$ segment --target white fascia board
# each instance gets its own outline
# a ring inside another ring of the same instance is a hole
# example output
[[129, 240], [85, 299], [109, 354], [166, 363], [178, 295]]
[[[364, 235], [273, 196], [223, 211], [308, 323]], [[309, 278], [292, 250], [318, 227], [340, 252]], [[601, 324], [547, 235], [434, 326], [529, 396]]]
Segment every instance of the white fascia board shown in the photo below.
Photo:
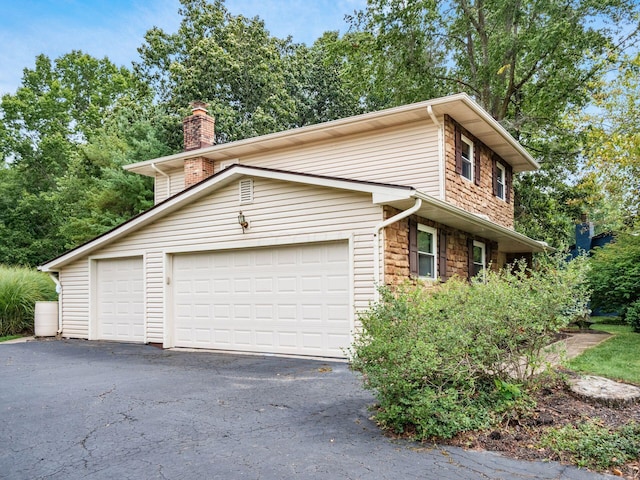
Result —
[[38, 267], [41, 271], [52, 272], [64, 265], [93, 251], [125, 235], [133, 232], [162, 217], [179, 209], [183, 206], [240, 178], [247, 176], [258, 177], [330, 188], [334, 188], [378, 195], [385, 195], [396, 200], [409, 198], [414, 191], [407, 187], [344, 180], [278, 171], [270, 171], [236, 164], [224, 170], [213, 177], [208, 181], [204, 181], [177, 195], [166, 200], [147, 211], [104, 234]]

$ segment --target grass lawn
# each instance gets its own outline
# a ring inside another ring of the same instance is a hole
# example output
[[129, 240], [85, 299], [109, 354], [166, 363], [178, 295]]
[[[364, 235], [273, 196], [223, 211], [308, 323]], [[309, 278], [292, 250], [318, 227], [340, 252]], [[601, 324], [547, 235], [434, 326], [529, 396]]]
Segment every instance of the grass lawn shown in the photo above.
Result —
[[2, 342], [19, 338], [21, 338], [21, 336], [19, 335], [12, 335], [8, 336], [0, 336], [0, 342]]
[[592, 317], [596, 323], [590, 328], [614, 334], [613, 336], [597, 346], [586, 351], [577, 357], [567, 362], [568, 367], [579, 372], [597, 375], [633, 384], [640, 385], [640, 333], [634, 333], [631, 326], [611, 324], [612, 320], [606, 317]]

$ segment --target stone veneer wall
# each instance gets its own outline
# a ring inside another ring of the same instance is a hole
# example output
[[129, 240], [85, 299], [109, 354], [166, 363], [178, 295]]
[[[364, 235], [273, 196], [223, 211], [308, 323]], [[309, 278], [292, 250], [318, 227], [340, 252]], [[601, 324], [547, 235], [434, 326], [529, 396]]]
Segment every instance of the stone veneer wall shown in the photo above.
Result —
[[[491, 264], [491, 268], [495, 270], [500, 267], [498, 260], [498, 246], [496, 242], [491, 242], [483, 238], [471, 236], [464, 232], [443, 225], [424, 218], [414, 215], [392, 224], [385, 228], [384, 237], [384, 285], [396, 285], [411, 279], [409, 264], [409, 220], [413, 220], [419, 223], [435, 228], [439, 231], [444, 229], [447, 234], [447, 278], [457, 275], [463, 278], [468, 277], [468, 238], [484, 242], [489, 247], [489, 257], [486, 261]], [[387, 206], [383, 208], [385, 220], [397, 214], [399, 210]], [[415, 278], [410, 281], [416, 282]]]
[[[455, 142], [455, 132], [456, 122], [449, 116], [445, 114], [445, 200], [449, 203], [470, 212], [487, 216], [492, 221], [502, 226], [513, 229], [514, 224], [513, 189], [513, 181], [509, 182], [506, 187], [510, 187], [509, 204], [493, 195], [493, 174], [492, 151], [466, 130], [459, 125], [462, 134], [474, 142], [474, 148], [480, 148], [480, 186], [456, 173]], [[496, 156], [499, 162], [508, 168], [508, 164]]]

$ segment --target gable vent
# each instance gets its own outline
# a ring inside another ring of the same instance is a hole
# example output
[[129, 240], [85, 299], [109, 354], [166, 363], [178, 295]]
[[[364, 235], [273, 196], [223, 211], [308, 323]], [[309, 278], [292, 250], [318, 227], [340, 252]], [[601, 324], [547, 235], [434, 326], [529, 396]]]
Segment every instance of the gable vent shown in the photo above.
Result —
[[239, 181], [239, 194], [240, 204], [249, 203], [253, 201], [253, 179], [244, 179]]

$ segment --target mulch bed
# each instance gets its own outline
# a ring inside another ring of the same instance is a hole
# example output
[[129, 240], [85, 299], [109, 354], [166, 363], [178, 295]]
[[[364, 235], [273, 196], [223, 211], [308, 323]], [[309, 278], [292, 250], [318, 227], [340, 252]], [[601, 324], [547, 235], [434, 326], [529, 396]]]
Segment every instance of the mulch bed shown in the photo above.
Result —
[[[540, 389], [534, 396], [537, 405], [531, 417], [511, 422], [491, 431], [479, 432], [465, 432], [444, 443], [469, 449], [496, 451], [514, 458], [528, 460], [547, 460], [562, 461], [551, 450], [535, 446], [546, 428], [553, 427], [561, 427], [568, 424], [578, 424], [585, 420], [598, 418], [605, 427], [616, 428], [633, 421], [640, 424], [640, 405], [636, 404], [615, 408], [589, 403], [572, 396], [564, 387], [562, 383]], [[640, 461], [635, 461], [617, 469], [607, 472], [629, 479], [640, 479]]]

